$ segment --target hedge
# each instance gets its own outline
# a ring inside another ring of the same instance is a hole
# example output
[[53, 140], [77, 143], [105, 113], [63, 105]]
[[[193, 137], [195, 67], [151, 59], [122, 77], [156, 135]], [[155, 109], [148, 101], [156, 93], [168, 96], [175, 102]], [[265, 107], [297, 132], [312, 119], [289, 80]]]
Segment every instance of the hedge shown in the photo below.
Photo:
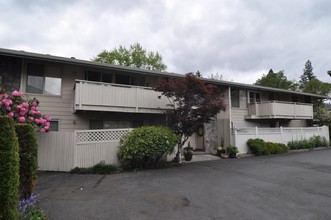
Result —
[[38, 167], [37, 153], [38, 149], [38, 145], [34, 129], [31, 124], [15, 124], [15, 128], [18, 139], [19, 145], [20, 167], [20, 189], [21, 199], [28, 199], [33, 191], [33, 182], [36, 178], [36, 171]]
[[120, 144], [118, 155], [118, 159], [121, 161], [124, 168], [147, 168], [156, 165], [163, 156], [165, 154], [170, 154], [174, 152], [175, 145], [178, 143], [178, 138], [171, 129], [164, 127], [148, 126], [144, 126], [136, 129], [129, 133], [121, 139]]
[[6, 117], [0, 117], [0, 220], [16, 220], [18, 217], [18, 212], [17, 208], [18, 200], [19, 174], [19, 150], [17, 137], [15, 133], [14, 122], [12, 118]]
[[314, 136], [308, 139], [293, 141], [288, 142], [288, 145], [289, 149], [293, 150], [296, 149], [312, 149], [318, 147], [325, 147], [329, 146], [329, 144], [325, 137], [318, 136]]
[[285, 144], [269, 142], [265, 142], [264, 140], [260, 139], [249, 139], [247, 142], [249, 148], [253, 154], [258, 156], [263, 155], [277, 154], [286, 153], [288, 152], [288, 148]]

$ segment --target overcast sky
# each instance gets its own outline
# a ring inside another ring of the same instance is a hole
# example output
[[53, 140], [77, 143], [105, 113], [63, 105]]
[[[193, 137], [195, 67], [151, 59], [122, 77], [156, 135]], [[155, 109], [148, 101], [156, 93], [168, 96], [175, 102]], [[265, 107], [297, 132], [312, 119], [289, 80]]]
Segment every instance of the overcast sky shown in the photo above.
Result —
[[128, 47], [138, 41], [147, 51], [158, 51], [162, 56], [168, 72], [184, 73], [199, 70], [205, 77], [217, 73], [222, 74], [224, 79], [245, 83], [253, 83], [271, 68], [275, 71], [284, 70], [286, 75], [290, 80], [294, 79], [298, 80], [307, 60], [311, 60], [315, 75], [322, 81], [330, 82], [331, 78], [327, 75], [326, 71], [331, 69], [331, 0], [182, 0], [120, 0], [116, 1], [106, 0], [47, 0], [31, 0], [27, 1], [11, 0], [0, 0], [0, 47], [82, 59], [91, 59], [104, 49], [110, 50], [121, 45]]

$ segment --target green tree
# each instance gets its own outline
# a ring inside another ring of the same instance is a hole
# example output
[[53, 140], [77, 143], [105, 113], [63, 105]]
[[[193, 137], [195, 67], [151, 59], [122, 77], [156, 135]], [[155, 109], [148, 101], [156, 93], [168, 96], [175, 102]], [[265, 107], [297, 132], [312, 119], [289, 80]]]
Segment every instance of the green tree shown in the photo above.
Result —
[[158, 52], [146, 51], [139, 43], [135, 43], [132, 45], [128, 49], [123, 46], [119, 46], [119, 48], [115, 48], [110, 51], [104, 50], [92, 59], [95, 61], [113, 64], [117, 65], [134, 67], [139, 68], [150, 70], [157, 70], [162, 71], [166, 70], [167, 66], [163, 63], [162, 56]]
[[[314, 119], [316, 119], [319, 125], [328, 125], [330, 129], [331, 127], [331, 116], [325, 105], [325, 103], [320, 99], [315, 99], [317, 100], [313, 100], [313, 105]], [[317, 79], [312, 79], [305, 84], [302, 90], [304, 92], [322, 95], [326, 96], [330, 94], [331, 90], [331, 84], [323, 82]]]
[[180, 152], [188, 139], [192, 134], [198, 130], [199, 126], [205, 123], [210, 123], [214, 116], [219, 112], [226, 109], [226, 103], [220, 98], [218, 88], [217, 86], [209, 84], [201, 77], [199, 70], [196, 74], [188, 73], [184, 76], [186, 77], [160, 80], [155, 87], [154, 90], [160, 92], [169, 99], [170, 105], [174, 108], [167, 111], [167, 122], [169, 126], [180, 138], [181, 142], [179, 143], [175, 161], [180, 162]]
[[308, 60], [305, 64], [305, 68], [303, 69], [303, 73], [300, 77], [300, 81], [298, 81], [302, 84], [300, 86], [302, 89], [305, 85], [305, 84], [312, 80], [316, 79], [316, 77], [313, 72], [313, 68], [310, 60]]
[[317, 79], [313, 79], [306, 82], [306, 83], [303, 88], [302, 91], [307, 93], [311, 93], [321, 95], [328, 95], [331, 91], [331, 84], [329, 83], [323, 82]]
[[271, 68], [266, 76], [264, 73], [263, 76], [255, 82], [255, 85], [277, 88], [289, 90], [296, 90], [297, 88], [297, 84], [293, 81], [288, 80], [286, 76], [285, 77], [284, 72], [283, 70], [275, 73]]

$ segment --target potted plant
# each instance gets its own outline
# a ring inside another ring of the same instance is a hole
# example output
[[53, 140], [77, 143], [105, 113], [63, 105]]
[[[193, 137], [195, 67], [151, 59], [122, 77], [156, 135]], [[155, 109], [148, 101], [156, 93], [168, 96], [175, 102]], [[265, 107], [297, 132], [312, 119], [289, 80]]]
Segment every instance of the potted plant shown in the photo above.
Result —
[[226, 152], [229, 156], [229, 158], [237, 158], [237, 153], [239, 152], [237, 147], [233, 146], [230, 145], [230, 146], [226, 148]]
[[190, 143], [189, 141], [187, 148], [186, 146], [183, 150], [184, 156], [185, 161], [191, 161], [193, 156], [193, 149], [190, 144]]
[[222, 157], [226, 154], [226, 150], [221, 146], [217, 148], [217, 156]]

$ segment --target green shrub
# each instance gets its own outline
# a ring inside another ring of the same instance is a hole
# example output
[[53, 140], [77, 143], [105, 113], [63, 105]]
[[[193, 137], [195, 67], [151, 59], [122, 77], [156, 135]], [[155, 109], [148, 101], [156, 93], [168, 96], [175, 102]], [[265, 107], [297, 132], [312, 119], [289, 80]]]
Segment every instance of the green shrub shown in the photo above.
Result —
[[260, 139], [249, 139], [247, 142], [247, 143], [252, 154], [259, 156], [259, 155], [263, 155], [265, 154], [264, 149], [265, 151], [264, 146], [265, 143], [264, 140]]
[[280, 154], [288, 152], [288, 147], [284, 144], [280, 143], [266, 142], [264, 140], [260, 139], [249, 139], [247, 143], [250, 149], [253, 154], [258, 156], [261, 155]]
[[26, 212], [24, 216], [19, 216], [19, 220], [47, 220], [47, 217], [44, 211], [41, 209], [37, 207], [31, 207], [27, 208], [25, 212]]
[[18, 217], [18, 212], [17, 208], [18, 200], [19, 176], [19, 150], [17, 137], [15, 131], [13, 118], [4, 117], [0, 117], [0, 219], [11, 220], [16, 220]]
[[289, 149], [293, 150], [298, 149], [311, 149], [319, 147], [325, 147], [329, 146], [329, 144], [325, 137], [318, 136], [314, 136], [310, 138], [309, 139], [308, 141], [307, 139], [301, 140], [288, 142], [288, 145]]
[[118, 155], [118, 158], [122, 163], [125, 168], [147, 168], [154, 165], [166, 154], [170, 154], [174, 152], [175, 145], [179, 142], [178, 138], [171, 129], [164, 127], [146, 126], [135, 129], [121, 139], [120, 144]]
[[237, 147], [233, 146], [229, 145], [231, 146], [229, 146], [226, 148], [226, 152], [229, 156], [229, 158], [235, 158], [237, 157], [237, 153], [239, 152]]
[[38, 145], [36, 137], [33, 126], [30, 124], [15, 124], [15, 128], [18, 139], [19, 145], [20, 167], [20, 190], [21, 198], [29, 198], [33, 190], [33, 180], [36, 179], [36, 171], [38, 167]]
[[100, 163], [93, 166], [94, 167], [84, 168], [80, 168], [76, 167], [70, 171], [71, 173], [88, 174], [107, 174], [118, 173], [120, 170], [117, 166], [109, 164], [102, 164]]

